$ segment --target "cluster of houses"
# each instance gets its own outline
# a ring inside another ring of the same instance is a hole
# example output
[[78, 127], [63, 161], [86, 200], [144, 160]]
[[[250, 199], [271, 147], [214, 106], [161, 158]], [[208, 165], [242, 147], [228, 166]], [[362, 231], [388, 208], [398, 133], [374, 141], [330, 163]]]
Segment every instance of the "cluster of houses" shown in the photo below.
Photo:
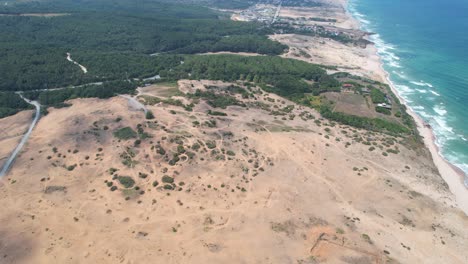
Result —
[[369, 89], [365, 87], [361, 88], [361, 93], [364, 95], [370, 95], [370, 89]]
[[275, 17], [276, 7], [272, 6], [256, 6], [257, 5], [250, 7], [250, 8], [239, 13], [235, 18], [236, 20], [243, 21], [256, 21], [260, 22], [267, 23], [271, 22], [274, 18]]
[[392, 109], [392, 105], [390, 104], [384, 103], [380, 103], [376, 105], [379, 107], [385, 108], [390, 110]]
[[342, 85], [342, 89], [341, 91], [345, 93], [355, 93], [354, 86], [353, 84], [345, 83], [343, 84]]

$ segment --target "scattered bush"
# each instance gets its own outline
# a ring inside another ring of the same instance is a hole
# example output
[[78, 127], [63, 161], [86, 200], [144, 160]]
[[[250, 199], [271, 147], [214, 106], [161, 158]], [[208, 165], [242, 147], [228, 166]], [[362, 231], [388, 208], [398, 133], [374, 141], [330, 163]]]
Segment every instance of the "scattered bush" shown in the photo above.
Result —
[[162, 147], [161, 145], [157, 145], [156, 148], [156, 152], [161, 155], [165, 155], [166, 153], [166, 151]]
[[166, 184], [166, 186], [165, 184], [163, 188], [166, 190], [173, 190], [174, 188], [172, 185], [168, 184]]
[[196, 151], [200, 149], [200, 144], [198, 143], [194, 143], [191, 148]]
[[135, 147], [139, 147], [141, 143], [141, 141], [142, 140], [139, 139], [135, 140], [134, 145]]
[[121, 184], [126, 188], [132, 188], [134, 186], [135, 182], [132, 177], [126, 176], [118, 176], [117, 178], [120, 183]]
[[177, 152], [180, 154], [182, 154], [186, 152], [186, 151], [183, 145], [178, 145], [177, 148]]
[[164, 175], [162, 178], [162, 182], [166, 183], [170, 183], [170, 184], [174, 183], [174, 178], [171, 177], [167, 175]]
[[68, 172], [69, 171], [72, 171], [76, 168], [77, 164], [73, 164], [75, 165], [71, 165], [67, 167]]
[[210, 121], [205, 121], [205, 122], [204, 124], [209, 127], [212, 128], [216, 127], [217, 125], [217, 124], [216, 120], [208, 120]]
[[227, 116], [227, 114], [223, 112], [217, 111], [208, 110], [207, 114], [209, 115], [218, 116]]
[[370, 244], [372, 244], [372, 242], [369, 236], [370, 235], [364, 234], [362, 234], [362, 238]]
[[153, 111], [148, 110], [146, 113], [145, 118], [146, 116], [146, 119], [150, 120], [155, 118], [152, 112]]
[[216, 143], [213, 141], [208, 141], [205, 143], [206, 145], [209, 149], [213, 149], [216, 148]]

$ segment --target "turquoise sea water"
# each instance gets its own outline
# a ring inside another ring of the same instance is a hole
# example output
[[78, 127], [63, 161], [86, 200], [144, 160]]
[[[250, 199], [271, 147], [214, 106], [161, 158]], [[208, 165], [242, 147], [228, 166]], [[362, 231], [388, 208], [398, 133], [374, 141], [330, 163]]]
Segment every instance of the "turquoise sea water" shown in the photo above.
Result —
[[[442, 155], [449, 161], [468, 173], [468, 0], [349, 0], [348, 11], [361, 22], [362, 29], [376, 33], [370, 38], [376, 45], [390, 79], [399, 94], [406, 102], [409, 107], [432, 126]], [[465, 185], [468, 185], [468, 179], [465, 179]]]

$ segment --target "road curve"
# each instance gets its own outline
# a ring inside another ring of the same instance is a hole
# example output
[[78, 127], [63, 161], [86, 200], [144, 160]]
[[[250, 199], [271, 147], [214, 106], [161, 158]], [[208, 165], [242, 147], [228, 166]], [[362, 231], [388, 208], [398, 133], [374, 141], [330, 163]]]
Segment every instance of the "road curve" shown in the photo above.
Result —
[[84, 73], [86, 74], [88, 72], [87, 68], [77, 62], [72, 59], [71, 58], [71, 54], [67, 52], [67, 60], [71, 62], [80, 67], [80, 68], [83, 72]]
[[37, 123], [40, 117], [40, 112], [41, 108], [40, 104], [36, 101], [29, 100], [24, 97], [23, 97], [22, 93], [18, 92], [17, 94], [24, 100], [28, 103], [35, 106], [36, 110], [34, 118], [27, 131], [23, 136], [20, 142], [10, 156], [4, 165], [0, 172], [0, 178], [1, 178], [6, 175], [9, 170], [14, 162], [17, 156], [21, 150], [27, 142], [29, 138], [29, 137]]
[[[6, 175], [13, 164], [17, 156], [21, 150], [27, 142], [32, 132], [40, 118], [41, 106], [39, 102], [30, 100], [24, 97], [21, 92], [16, 92], [20, 97], [28, 103], [34, 106], [36, 110], [34, 118], [27, 131], [23, 136], [20, 142], [11, 154], [7, 161], [3, 166], [0, 172], [0, 178]], [[133, 107], [139, 110], [143, 110], [146, 114], [148, 110], [143, 104], [133, 97], [126, 95], [118, 95], [128, 100], [129, 104]]]

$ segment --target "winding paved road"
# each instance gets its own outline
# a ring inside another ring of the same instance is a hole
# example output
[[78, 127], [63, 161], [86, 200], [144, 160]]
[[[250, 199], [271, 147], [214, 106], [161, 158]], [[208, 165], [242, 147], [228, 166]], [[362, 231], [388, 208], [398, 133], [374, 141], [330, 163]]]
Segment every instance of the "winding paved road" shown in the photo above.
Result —
[[[35, 116], [27, 131], [23, 136], [20, 142], [10, 156], [6, 162], [3, 166], [0, 172], [0, 178], [6, 175], [13, 164], [16, 158], [21, 150], [27, 142], [32, 132], [40, 118], [41, 106], [39, 102], [30, 100], [23, 96], [22, 92], [16, 92], [20, 97], [28, 103], [36, 107], [36, 111]], [[127, 95], [118, 95], [128, 100], [130, 106], [134, 108], [139, 110], [143, 110], [145, 114], [148, 112], [146, 106], [140, 102], [134, 97]], [[87, 85], [102, 85], [102, 82], [96, 82], [94, 83], [81, 85], [77, 86], [56, 88], [35, 90], [33, 91], [52, 91], [65, 89], [70, 88], [74, 88], [81, 87]], [[71, 56], [67, 53], [68, 56], [67, 59]]]
[[36, 110], [34, 118], [27, 131], [23, 136], [20, 142], [10, 156], [4, 165], [0, 172], [0, 178], [6, 175], [6, 174], [9, 170], [14, 162], [17, 156], [26, 143], [33, 130], [37, 123], [40, 117], [41, 108], [40, 104], [36, 101], [29, 100], [24, 97], [23, 96], [21, 92], [16, 93], [24, 100], [28, 103], [35, 106]]

